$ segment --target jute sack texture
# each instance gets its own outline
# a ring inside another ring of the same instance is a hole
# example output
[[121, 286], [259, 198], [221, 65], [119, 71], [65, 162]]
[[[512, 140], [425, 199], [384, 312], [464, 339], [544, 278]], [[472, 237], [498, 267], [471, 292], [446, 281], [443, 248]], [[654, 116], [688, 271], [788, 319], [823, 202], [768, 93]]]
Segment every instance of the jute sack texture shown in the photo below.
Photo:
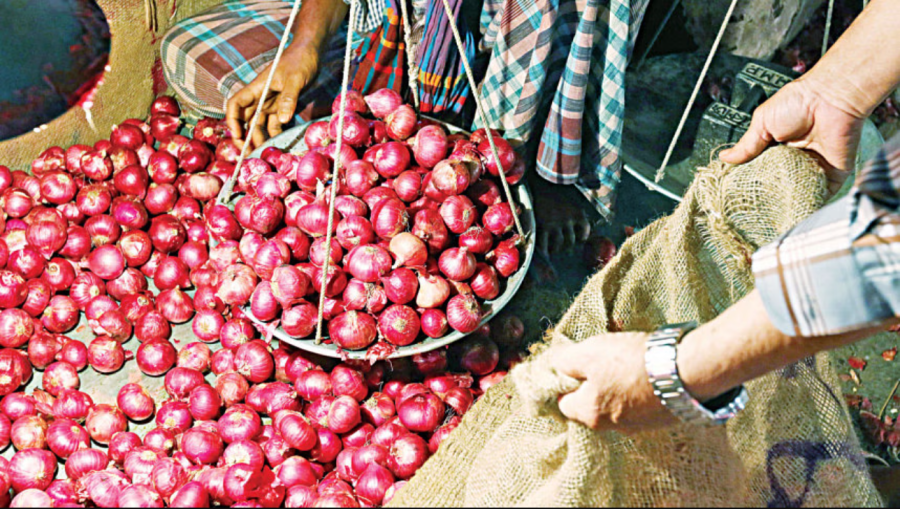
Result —
[[[163, 36], [171, 26], [180, 20], [219, 4], [224, 0], [96, 0], [108, 20], [111, 36], [109, 67], [89, 109], [78, 106], [72, 108], [37, 132], [30, 132], [0, 143], [0, 163], [13, 169], [30, 170], [31, 162], [44, 150], [52, 146], [68, 147], [75, 144], [91, 144], [109, 136], [112, 126], [130, 118], [146, 118], [152, 100], [167, 89], [162, 73], [159, 46]], [[46, 23], [54, 23], [51, 18]]]
[[617, 257], [589, 281], [546, 343], [467, 413], [460, 426], [390, 504], [399, 506], [877, 506], [882, 503], [870, 479], [839, 386], [838, 376], [824, 353], [749, 383], [750, 406], [724, 428], [703, 429], [686, 425], [628, 436], [614, 432], [596, 432], [560, 416], [556, 397], [577, 388], [578, 382], [556, 374], [548, 364], [547, 348], [610, 331], [650, 331], [663, 324], [695, 320], [707, 322], [752, 290], [751, 253], [820, 208], [827, 198], [824, 173], [812, 158], [792, 148], [774, 147], [749, 164], [734, 167], [717, 162], [697, 171], [697, 178], [674, 213], [651, 224], [624, 244]]

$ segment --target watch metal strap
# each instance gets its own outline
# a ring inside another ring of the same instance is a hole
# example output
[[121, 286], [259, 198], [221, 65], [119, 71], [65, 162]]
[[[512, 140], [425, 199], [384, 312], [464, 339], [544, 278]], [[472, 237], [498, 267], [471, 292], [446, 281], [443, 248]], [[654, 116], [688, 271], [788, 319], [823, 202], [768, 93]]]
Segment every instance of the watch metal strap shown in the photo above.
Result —
[[748, 395], [746, 389], [741, 386], [715, 400], [728, 399], [721, 407], [714, 410], [708, 408], [690, 395], [685, 389], [677, 369], [677, 345], [682, 336], [697, 327], [695, 323], [667, 325], [652, 334], [647, 342], [645, 357], [645, 366], [656, 396], [660, 399], [661, 403], [683, 422], [702, 426], [721, 425], [733, 417], [746, 406]]

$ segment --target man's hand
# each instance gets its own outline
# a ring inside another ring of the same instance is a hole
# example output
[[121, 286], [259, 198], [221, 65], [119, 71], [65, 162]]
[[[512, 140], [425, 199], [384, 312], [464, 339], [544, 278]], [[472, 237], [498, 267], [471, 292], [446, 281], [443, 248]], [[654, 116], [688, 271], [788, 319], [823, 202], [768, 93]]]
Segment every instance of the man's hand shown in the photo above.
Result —
[[[303, 88], [312, 81], [318, 69], [319, 54], [317, 49], [311, 45], [292, 44], [284, 52], [274, 75], [269, 93], [266, 98], [261, 98], [271, 65], [262, 70], [254, 80], [228, 100], [226, 110], [227, 124], [237, 140], [251, 141], [251, 147], [257, 147], [264, 143], [268, 135], [274, 137], [282, 132], [282, 125], [290, 121], [296, 109], [298, 97]], [[249, 132], [245, 138], [243, 125], [250, 123], [260, 100], [264, 101], [258, 125], [248, 128]]]
[[560, 398], [558, 407], [566, 417], [596, 430], [608, 430], [613, 429], [626, 432], [658, 428], [679, 423], [678, 419], [665, 408], [654, 394], [644, 366], [644, 355], [648, 333], [611, 333], [593, 337], [568, 347], [553, 347], [552, 365], [559, 372], [583, 381], [579, 389]]
[[755, 110], [749, 129], [736, 146], [720, 153], [720, 160], [733, 164], [740, 164], [752, 160], [773, 142], [784, 143], [789, 146], [811, 151], [825, 166], [829, 182], [829, 189], [833, 193], [839, 189], [848, 175], [854, 170], [856, 155], [864, 119], [862, 115], [851, 108], [826, 98], [817, 85], [803, 80], [798, 80], [787, 85]]

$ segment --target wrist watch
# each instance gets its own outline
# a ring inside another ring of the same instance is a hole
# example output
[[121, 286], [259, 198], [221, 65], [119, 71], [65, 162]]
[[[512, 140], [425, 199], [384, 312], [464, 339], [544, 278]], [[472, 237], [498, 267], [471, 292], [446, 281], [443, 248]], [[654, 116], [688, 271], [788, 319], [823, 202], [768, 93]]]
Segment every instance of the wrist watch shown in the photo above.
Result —
[[664, 406], [683, 422], [701, 426], [710, 426], [723, 425], [746, 406], [749, 396], [745, 388], [741, 385], [711, 400], [702, 403], [690, 395], [685, 388], [678, 373], [677, 362], [677, 345], [682, 337], [697, 327], [695, 322], [663, 326], [650, 335], [646, 345], [645, 366], [655, 394]]

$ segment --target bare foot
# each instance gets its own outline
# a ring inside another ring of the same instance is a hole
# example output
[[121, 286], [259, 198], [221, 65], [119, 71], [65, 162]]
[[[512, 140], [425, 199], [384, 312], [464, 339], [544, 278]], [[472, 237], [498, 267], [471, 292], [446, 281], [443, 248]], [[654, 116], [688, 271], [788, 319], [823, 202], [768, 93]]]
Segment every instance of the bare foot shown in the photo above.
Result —
[[578, 243], [584, 242], [589, 236], [591, 231], [591, 223], [585, 211], [589, 205], [579, 191], [573, 186], [555, 185], [543, 180], [532, 182], [531, 188], [534, 196], [535, 213], [537, 224], [537, 248], [541, 255], [549, 261], [551, 254], [558, 253], [572, 249]]

